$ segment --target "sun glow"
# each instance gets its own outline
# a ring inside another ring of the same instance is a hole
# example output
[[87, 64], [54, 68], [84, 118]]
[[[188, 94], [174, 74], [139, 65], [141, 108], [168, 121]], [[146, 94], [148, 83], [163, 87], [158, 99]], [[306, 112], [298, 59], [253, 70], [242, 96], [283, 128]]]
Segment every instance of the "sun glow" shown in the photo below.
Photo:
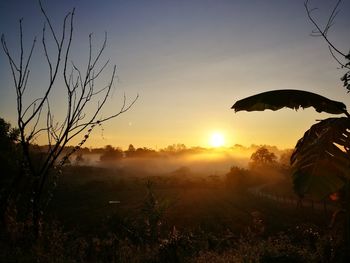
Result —
[[220, 147], [224, 145], [225, 144], [225, 140], [223, 134], [218, 132], [216, 132], [212, 134], [210, 138], [210, 145], [213, 147]]

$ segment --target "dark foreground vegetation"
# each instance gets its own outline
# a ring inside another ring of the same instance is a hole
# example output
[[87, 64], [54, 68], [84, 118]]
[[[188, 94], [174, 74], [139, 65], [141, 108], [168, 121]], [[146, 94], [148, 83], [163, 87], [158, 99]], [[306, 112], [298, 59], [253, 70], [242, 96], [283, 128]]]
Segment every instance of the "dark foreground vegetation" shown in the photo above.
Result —
[[8, 206], [1, 228], [0, 255], [0, 262], [343, 262], [343, 255], [342, 215], [338, 216], [330, 227], [332, 213], [336, 210], [337, 204], [328, 200], [318, 203], [299, 202], [292, 190], [292, 182], [289, 168], [284, 161], [288, 152], [279, 159], [265, 148], [260, 148], [252, 155], [248, 169], [233, 166], [226, 174], [210, 175], [193, 171], [186, 166], [164, 173], [157, 172], [142, 174], [130, 168], [75, 165], [67, 165], [63, 167], [59, 182], [53, 193], [53, 197], [41, 219], [39, 237], [34, 235], [31, 215], [19, 211], [15, 204]]
[[[174, 146], [160, 152], [133, 149], [131, 145], [125, 153], [111, 146], [99, 150], [100, 157], [97, 162], [86, 161], [95, 151], [80, 150], [59, 170], [52, 170], [53, 181], [48, 184], [43, 198], [45, 210], [41, 211], [38, 227], [33, 224], [31, 195], [26, 185], [32, 177], [24, 177], [21, 184], [16, 184], [16, 176], [22, 173], [20, 162], [21, 154], [17, 130], [12, 128], [6, 121], [0, 118], [1, 148], [0, 163], [2, 168], [0, 196], [2, 212], [0, 231], [0, 262], [343, 262], [346, 257], [343, 226], [344, 216], [337, 195], [331, 196], [335, 201], [331, 201], [328, 197], [317, 203], [304, 197], [302, 201], [294, 194], [289, 159], [292, 151], [280, 151], [277, 155], [272, 151], [276, 148], [258, 147], [250, 158], [247, 169], [234, 165], [224, 173], [211, 173], [209, 169], [199, 169], [195, 166], [181, 166], [181, 161], [198, 152], [208, 154], [209, 150], [201, 149], [192, 150]], [[173, 166], [169, 166], [165, 169], [149, 169], [144, 164], [153, 160], [165, 164], [166, 160], [177, 159]], [[32, 145], [30, 149], [31, 156], [39, 163], [46, 148]], [[130, 158], [134, 162], [124, 162]]]

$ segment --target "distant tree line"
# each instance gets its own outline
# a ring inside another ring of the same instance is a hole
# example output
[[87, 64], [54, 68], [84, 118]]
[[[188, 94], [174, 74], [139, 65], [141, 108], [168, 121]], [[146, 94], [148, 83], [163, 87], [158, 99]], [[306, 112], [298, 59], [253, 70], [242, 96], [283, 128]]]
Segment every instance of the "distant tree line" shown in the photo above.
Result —
[[[162, 158], [179, 157], [187, 155], [199, 154], [203, 154], [212, 152], [212, 149], [201, 147], [187, 147], [183, 144], [172, 144], [158, 150], [153, 149], [149, 147], [135, 147], [133, 144], [129, 144], [128, 148], [124, 151], [121, 147], [109, 145], [96, 148], [82, 147], [75, 151], [75, 163], [82, 163], [86, 161], [86, 155], [94, 154], [98, 154], [101, 162], [108, 162], [131, 158]], [[249, 164], [251, 168], [258, 167], [263, 164], [270, 165], [270, 166], [277, 162], [282, 162], [285, 166], [289, 166], [289, 159], [291, 154], [290, 150], [279, 151], [275, 146], [267, 146], [251, 145], [250, 147], [246, 147], [239, 145], [235, 145], [235, 146], [224, 149], [224, 151], [235, 151], [250, 152], [254, 150], [254, 152], [251, 156]], [[49, 146], [47, 145], [30, 144], [29, 148], [32, 154], [38, 158], [46, 152]], [[62, 158], [68, 153], [72, 152], [75, 146], [65, 146], [61, 154]], [[281, 160], [278, 160], [278, 155], [280, 155]], [[72, 161], [71, 159], [68, 164]]]

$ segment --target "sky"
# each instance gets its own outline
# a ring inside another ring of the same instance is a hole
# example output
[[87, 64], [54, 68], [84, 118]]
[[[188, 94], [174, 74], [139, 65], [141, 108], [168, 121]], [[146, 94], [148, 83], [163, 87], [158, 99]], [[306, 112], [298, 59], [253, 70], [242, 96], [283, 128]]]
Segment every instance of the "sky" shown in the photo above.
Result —
[[[238, 100], [257, 93], [277, 89], [297, 89], [310, 91], [350, 105], [350, 97], [342, 87], [340, 79], [343, 73], [329, 53], [326, 43], [320, 38], [310, 36], [313, 26], [307, 17], [302, 0], [215, 0], [132, 0], [63, 0], [59, 1], [43, 0], [43, 4], [55, 28], [60, 30], [64, 15], [75, 6], [76, 10], [71, 60], [79, 67], [84, 67], [88, 54], [88, 34], [93, 33], [93, 47], [97, 48], [103, 41], [104, 33], [108, 33], [108, 43], [102, 58], [116, 65], [118, 77], [114, 83], [112, 95], [103, 112], [103, 117], [119, 110], [124, 92], [129, 102], [139, 95], [137, 102], [129, 111], [95, 129], [85, 146], [92, 147], [101, 147], [109, 144], [125, 148], [129, 145], [159, 149], [171, 144], [182, 143], [188, 146], [208, 146], [213, 132], [220, 132], [225, 138], [225, 146], [260, 144], [276, 145], [281, 148], [291, 148], [314, 121], [330, 115], [317, 113], [310, 109], [295, 111], [287, 109], [275, 112], [234, 113], [230, 108]], [[43, 18], [36, 0], [0, 0], [0, 32], [4, 34], [11, 50], [18, 55], [18, 19], [23, 18], [25, 46], [28, 50], [32, 36], [41, 37]], [[16, 98], [8, 62], [3, 52], [0, 52], [0, 117], [16, 125]], [[39, 96], [48, 83], [48, 68], [43, 59], [44, 52], [40, 40], [34, 52], [27, 92], [27, 102]], [[347, 53], [350, 47], [350, 18], [345, 15], [350, 9], [350, 1], [343, 1], [335, 24], [329, 33], [329, 37], [337, 47]], [[58, 83], [51, 95], [56, 120], [63, 116], [66, 103], [62, 83]], [[313, 13], [320, 23], [324, 23], [336, 1], [332, 0], [312, 0], [309, 5], [319, 8]], [[111, 67], [104, 72], [102, 80], [96, 85], [105, 85], [111, 73]], [[46, 144], [44, 138], [39, 138], [37, 143]]]

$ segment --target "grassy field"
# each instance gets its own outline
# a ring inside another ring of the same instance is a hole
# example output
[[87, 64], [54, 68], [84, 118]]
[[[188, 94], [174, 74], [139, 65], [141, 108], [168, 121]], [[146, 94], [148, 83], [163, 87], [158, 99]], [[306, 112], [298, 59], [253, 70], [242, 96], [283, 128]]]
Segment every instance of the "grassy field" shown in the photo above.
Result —
[[[236, 169], [225, 175], [194, 174], [184, 168], [162, 174], [142, 173], [120, 168], [106, 168], [94, 166], [66, 166], [63, 171], [48, 208], [44, 214], [42, 236], [33, 243], [30, 230], [26, 231], [26, 223], [14, 220], [9, 231], [11, 242], [0, 238], [0, 261], [34, 262], [39, 259], [43, 262], [150, 262], [158, 263], [167, 262], [308, 262], [341, 262], [336, 255], [343, 255], [339, 232], [334, 235], [327, 229], [332, 212], [286, 204], [254, 194], [249, 189], [265, 185], [264, 191], [280, 195], [292, 195], [290, 182], [284, 174], [269, 174], [265, 171], [263, 177], [248, 170]], [[114, 204], [109, 201], [119, 201]]]
[[[55, 191], [54, 198], [50, 204], [49, 215], [64, 223], [67, 227], [92, 230], [97, 229], [104, 223], [106, 219], [115, 216], [126, 218], [140, 218], [142, 206], [147, 198], [147, 192], [146, 181], [151, 180], [154, 194], [158, 201], [166, 204], [162, 218], [164, 228], [169, 229], [174, 226], [180, 229], [190, 229], [201, 228], [207, 231], [222, 232], [227, 229], [239, 233], [245, 230], [252, 222], [252, 213], [258, 211], [265, 219], [267, 226], [267, 230], [272, 232], [285, 229], [296, 224], [307, 221], [318, 224], [327, 224], [329, 214], [325, 215], [323, 211], [315, 211], [311, 209], [288, 206], [249, 194], [244, 187], [228, 185], [224, 177], [219, 177], [214, 180], [210, 177], [182, 178], [178, 174], [176, 178], [170, 175], [158, 176], [131, 176], [125, 171], [94, 167], [71, 167], [66, 170], [60, 181], [59, 187]], [[119, 204], [110, 204], [109, 201], [119, 201]], [[291, 190], [285, 187], [287, 194], [291, 195]], [[278, 188], [278, 194], [284, 193], [282, 188]]]

